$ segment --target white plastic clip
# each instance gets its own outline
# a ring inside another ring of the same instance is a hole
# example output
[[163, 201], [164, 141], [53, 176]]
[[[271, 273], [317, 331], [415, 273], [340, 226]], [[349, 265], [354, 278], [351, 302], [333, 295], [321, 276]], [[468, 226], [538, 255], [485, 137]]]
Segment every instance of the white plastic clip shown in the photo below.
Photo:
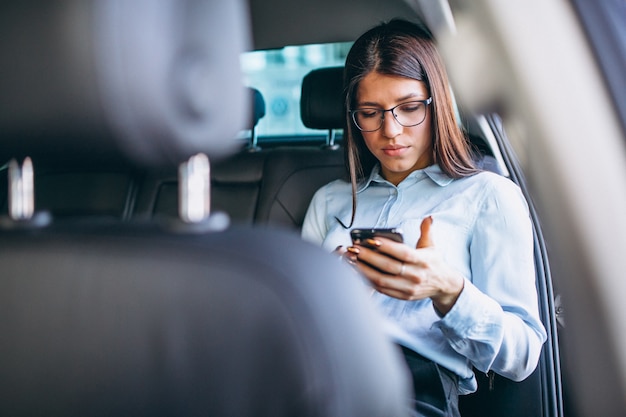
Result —
[[187, 223], [200, 223], [208, 218], [210, 214], [210, 166], [208, 157], [204, 154], [198, 154], [193, 156], [179, 166], [179, 215], [182, 220]]
[[8, 209], [10, 218], [14, 220], [28, 220], [32, 218], [34, 213], [34, 178], [32, 160], [28, 157], [26, 157], [21, 167], [15, 159], [12, 159], [9, 164], [8, 174], [9, 188], [9, 205]]

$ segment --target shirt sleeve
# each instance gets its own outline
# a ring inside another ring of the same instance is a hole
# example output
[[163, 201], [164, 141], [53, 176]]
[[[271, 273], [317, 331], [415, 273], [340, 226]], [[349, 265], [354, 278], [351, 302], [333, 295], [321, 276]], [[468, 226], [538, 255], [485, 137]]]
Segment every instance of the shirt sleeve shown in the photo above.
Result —
[[499, 178], [494, 183], [486, 186], [481, 205], [476, 218], [470, 244], [471, 278], [466, 280], [465, 286], [454, 307], [436, 324], [455, 350], [469, 359], [476, 368], [484, 372], [491, 370], [515, 381], [523, 380], [533, 372], [537, 365], [542, 345], [546, 339], [546, 333], [539, 316], [534, 261], [532, 224], [530, 220], [526, 202], [518, 187], [507, 179]]

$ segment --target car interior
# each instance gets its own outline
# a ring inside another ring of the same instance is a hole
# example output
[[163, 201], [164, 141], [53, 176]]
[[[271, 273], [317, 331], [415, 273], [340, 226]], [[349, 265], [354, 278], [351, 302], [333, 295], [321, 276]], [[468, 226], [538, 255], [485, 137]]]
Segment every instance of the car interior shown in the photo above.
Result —
[[[250, 107], [251, 99], [239, 82], [239, 55], [246, 46], [245, 10], [241, 2], [83, 2], [57, 1], [35, 8], [23, 3], [3, 3], [1, 14], [5, 20], [0, 50], [35, 71], [14, 74], [15, 89], [3, 85], [3, 109], [8, 109], [7, 98], [25, 101], [12, 107], [11, 119], [3, 118], [3, 158], [8, 158], [5, 215], [1, 220], [0, 340], [1, 386], [0, 414], [13, 416], [162, 415], [261, 416], [317, 415], [322, 416], [405, 415], [409, 383], [398, 351], [385, 337], [358, 278], [349, 268], [321, 250], [284, 231], [231, 226], [227, 215], [209, 212], [209, 157], [218, 160], [234, 150], [231, 141], [249, 114], [238, 110]], [[167, 219], [168, 176], [153, 180], [146, 172], [177, 172], [179, 211]], [[139, 218], [134, 202], [153, 192], [157, 197], [147, 211], [154, 221]], [[164, 39], [148, 57], [142, 55], [146, 32]], [[81, 49], [67, 31], [93, 42], [94, 48]], [[230, 33], [218, 43], [202, 27], [208, 24], [215, 34]], [[120, 59], [93, 69], [92, 62], [103, 57]], [[52, 69], [59, 70], [41, 83], [33, 77]], [[137, 89], [125, 89], [127, 81], [146, 79]], [[28, 29], [33, 22], [45, 22], [35, 34]], [[61, 85], [40, 89], [56, 76]], [[120, 32], [127, 34], [124, 44], [115, 43]], [[57, 111], [46, 106], [64, 99]], [[39, 102], [46, 111], [39, 112], [30, 105]], [[73, 74], [82, 74], [82, 83], [71, 78]], [[175, 85], [168, 85], [173, 69]], [[133, 114], [120, 114], [119, 106]], [[353, 295], [347, 303], [344, 294]]]
[[[422, 22], [434, 30], [450, 21], [443, 2], [413, 1], [296, 1], [282, 0], [150, 2], [56, 0], [36, 3], [4, 2], [0, 7], [1, 94], [0, 245], [0, 336], [0, 365], [0, 415], [118, 415], [305, 416], [402, 416], [408, 383], [397, 354], [377, 326], [366, 299], [354, 282], [340, 278], [351, 271], [327, 254], [298, 239], [309, 202], [317, 189], [336, 178], [347, 178], [341, 136], [345, 120], [342, 99], [342, 65], [309, 68], [296, 86], [298, 118], [308, 135], [260, 135], [259, 126], [277, 112], [277, 100], [258, 86], [244, 85], [239, 57], [252, 51], [276, 51], [289, 46], [350, 42], [376, 23], [398, 17]], [[563, 416], [568, 399], [563, 393], [555, 296], [540, 223], [531, 204], [534, 223], [537, 283], [542, 319], [549, 335], [537, 370], [523, 383], [477, 372], [478, 392], [460, 398], [462, 416]], [[459, 105], [459, 117], [475, 152], [477, 166], [523, 184], [524, 177], [507, 151], [507, 138], [497, 111], [474, 114]], [[344, 301], [349, 292], [357, 293], [352, 302]]]

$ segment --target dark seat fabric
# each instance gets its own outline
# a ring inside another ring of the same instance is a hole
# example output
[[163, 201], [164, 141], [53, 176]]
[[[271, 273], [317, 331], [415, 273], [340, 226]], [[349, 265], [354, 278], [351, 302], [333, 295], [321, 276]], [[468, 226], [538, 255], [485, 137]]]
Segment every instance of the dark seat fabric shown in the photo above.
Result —
[[459, 408], [463, 417], [495, 417], [506, 416], [515, 417], [552, 415], [544, 410], [548, 401], [544, 397], [544, 393], [541, 368], [540, 367], [525, 380], [521, 382], [515, 382], [498, 375], [493, 375], [493, 381], [489, 381], [490, 377], [480, 372], [476, 372], [479, 388], [477, 392], [464, 396], [459, 397]]
[[[222, 211], [228, 214], [232, 222], [239, 225], [252, 225], [258, 202], [266, 155], [265, 151], [253, 152], [243, 151], [223, 160], [219, 161], [211, 166], [211, 205], [213, 211]], [[133, 217], [146, 219], [163, 217], [172, 218], [177, 217], [178, 205], [178, 179], [176, 169], [151, 171], [144, 177], [138, 189], [134, 205]]]
[[294, 148], [278, 150], [269, 154], [266, 163], [255, 220], [256, 224], [263, 224], [278, 225], [297, 230], [301, 228], [308, 206], [313, 195], [320, 187], [333, 180], [346, 177], [346, 172], [343, 160], [343, 153], [342, 149], [314, 148]]
[[[214, 165], [212, 169], [212, 209], [229, 213], [233, 223], [247, 225], [278, 226], [296, 231], [301, 228], [309, 203], [315, 191], [328, 182], [346, 176], [342, 150], [316, 147], [280, 147], [256, 152], [241, 152]], [[136, 215], [147, 217], [176, 216], [177, 194], [177, 181], [174, 173], [161, 173], [145, 180], [136, 201]]]
[[160, 228], [92, 223], [56, 225], [36, 233], [4, 232], [0, 234], [0, 262], [3, 272], [0, 282], [0, 390], [0, 415], [54, 416], [137, 415], [278, 416], [404, 416], [406, 388], [399, 355], [376, 329], [376, 318], [356, 277], [345, 265], [287, 233], [238, 229], [202, 235], [165, 235]]
[[134, 190], [141, 178], [141, 173], [132, 171], [115, 171], [93, 172], [83, 170], [79, 171], [49, 173], [37, 175], [35, 195], [35, 204], [38, 209], [52, 213], [55, 218], [82, 216], [100, 216], [121, 219], [129, 218], [132, 208], [132, 198]]

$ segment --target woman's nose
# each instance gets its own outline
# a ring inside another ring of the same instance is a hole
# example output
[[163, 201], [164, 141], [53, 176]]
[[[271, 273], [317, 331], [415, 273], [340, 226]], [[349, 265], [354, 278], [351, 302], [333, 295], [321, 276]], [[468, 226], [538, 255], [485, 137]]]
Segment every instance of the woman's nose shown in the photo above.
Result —
[[403, 126], [399, 124], [399, 123], [395, 118], [391, 112], [384, 115], [381, 129], [384, 136], [390, 138], [394, 138], [402, 132]]

